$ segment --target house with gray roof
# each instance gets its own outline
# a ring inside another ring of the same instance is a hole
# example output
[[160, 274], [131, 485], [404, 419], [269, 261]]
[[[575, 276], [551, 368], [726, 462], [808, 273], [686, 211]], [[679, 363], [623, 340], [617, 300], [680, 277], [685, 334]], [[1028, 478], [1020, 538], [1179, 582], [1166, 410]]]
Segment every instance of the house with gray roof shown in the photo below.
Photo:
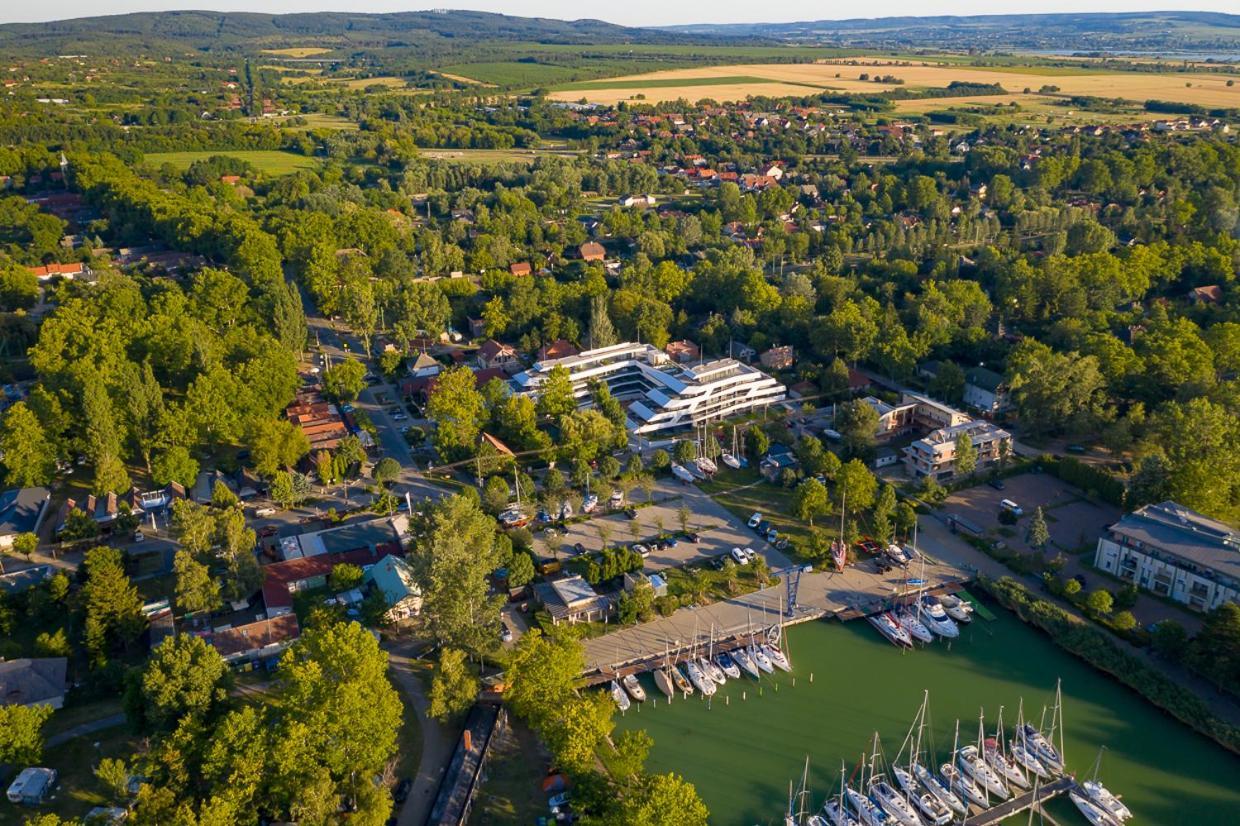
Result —
[[1144, 506], [1124, 516], [1099, 538], [1094, 561], [1095, 566], [1128, 582], [1201, 611], [1210, 611], [1227, 601], [1240, 602], [1240, 530], [1171, 501]]
[[601, 621], [609, 615], [612, 607], [611, 602], [607, 597], [599, 595], [588, 582], [579, 576], [573, 575], [534, 585], [535, 594], [549, 614], [554, 625], [563, 622], [573, 623], [585, 621]]
[[37, 533], [45, 514], [50, 497], [49, 489], [42, 487], [11, 489], [0, 492], [0, 549], [6, 549], [12, 546], [14, 538], [23, 533]]
[[966, 371], [963, 399], [966, 406], [988, 415], [994, 415], [1004, 412], [1010, 408], [1010, 402], [1006, 379], [1001, 374], [983, 367], [973, 367]]
[[57, 710], [63, 707], [66, 686], [67, 657], [25, 658], [0, 662], [0, 705], [13, 705], [32, 706], [47, 705]]

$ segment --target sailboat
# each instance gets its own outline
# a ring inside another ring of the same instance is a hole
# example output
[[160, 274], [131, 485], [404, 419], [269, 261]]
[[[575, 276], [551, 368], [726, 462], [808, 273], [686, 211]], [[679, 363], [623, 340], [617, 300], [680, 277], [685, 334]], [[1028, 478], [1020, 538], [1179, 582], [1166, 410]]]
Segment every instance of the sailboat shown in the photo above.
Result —
[[934, 636], [911, 608], [906, 606], [895, 610], [895, 617], [900, 626], [913, 638], [924, 643], [933, 642]]
[[1003, 707], [1000, 706], [996, 731], [993, 737], [985, 738], [983, 745], [983, 754], [988, 764], [1008, 783], [1022, 789], [1030, 789], [1030, 784], [1022, 769], [1008, 756], [1004, 740], [1004, 732], [1002, 723]]
[[1132, 818], [1132, 813], [1122, 801], [1105, 787], [1099, 779], [1100, 767], [1104, 747], [1100, 748], [1098, 757], [1095, 762], [1091, 777], [1082, 784], [1085, 793], [1094, 804], [1102, 809], [1116, 821], [1121, 822]]
[[672, 664], [670, 668], [671, 677], [675, 684], [677, 689], [687, 696], [694, 693], [694, 685], [678, 665]]
[[631, 706], [631, 702], [627, 693], [621, 687], [614, 679], [610, 684], [609, 688], [610, 694], [621, 712], [627, 711]]
[[762, 672], [769, 674], [773, 672], [774, 666], [763, 650], [758, 645], [756, 641], [752, 639], [746, 649], [749, 656], [752, 660]]
[[[712, 624], [709, 644], [705, 656], [701, 658], [699, 664], [710, 678], [719, 685], [724, 685], [729, 675], [721, 666], [717, 664], [715, 656], [713, 654], [713, 646], [714, 628]], [[739, 670], [737, 670], [736, 677], [739, 677]]]
[[691, 658], [684, 663], [685, 670], [692, 685], [705, 696], [710, 696], [714, 694], [717, 687], [714, 681], [703, 672], [698, 663]]
[[[916, 714], [891, 770], [898, 785], [906, 795], [906, 800], [915, 806], [926, 820], [935, 826], [944, 826], [952, 820], [952, 810], [932, 792], [921, 787], [913, 770], [917, 766], [921, 747], [921, 738], [924, 728], [924, 720], [928, 703], [928, 690], [923, 695], [923, 701]], [[901, 757], [907, 752], [907, 764], [901, 764]]]
[[[1062, 746], [1062, 704], [1061, 681], [1057, 681], [1055, 705], [1052, 710], [1052, 718], [1049, 737], [1043, 734], [1041, 730], [1027, 723], [1019, 725], [1017, 733], [1022, 742], [1052, 774], [1062, 774], [1065, 769]], [[1057, 731], [1059, 735], [1060, 743], [1057, 749], [1053, 742]]]
[[723, 672], [726, 677], [733, 679], [739, 679], [741, 675], [741, 669], [738, 663], [730, 653], [725, 651], [722, 651], [714, 655], [713, 660], [716, 666]]
[[1116, 826], [1117, 821], [1100, 806], [1087, 796], [1075, 790], [1070, 790], [1069, 795], [1071, 800], [1092, 826]]
[[[845, 795], [849, 803], [864, 826], [891, 826], [892, 821], [883, 808], [866, 795], [851, 786], [845, 786]], [[860, 784], [864, 787], [865, 782], [864, 769], [865, 757], [862, 753]]]
[[654, 669], [654, 677], [656, 685], [669, 699], [674, 699], [677, 688], [677, 683], [672, 674], [673, 668], [670, 661], [670, 653], [665, 643], [665, 655], [663, 668]]
[[760, 648], [774, 666], [785, 672], [791, 672], [791, 664], [783, 650], [782, 641], [782, 604], [781, 602], [780, 624], [772, 627], [768, 633], [769, 642], [760, 644]]
[[529, 523], [529, 517], [522, 508], [521, 501], [521, 494], [519, 482], [519, 475], [514, 468], [514, 487], [516, 500], [515, 504], [511, 505], [499, 515], [498, 520], [504, 528], [516, 528], [523, 527]]
[[735, 663], [748, 674], [755, 679], [760, 679], [760, 672], [758, 667], [744, 647], [739, 647], [728, 654]]
[[903, 647], [910, 647], [914, 644], [911, 637], [890, 612], [884, 612], [870, 616], [866, 619], [876, 628], [893, 644]]
[[626, 692], [636, 701], [640, 703], [646, 701], [646, 695], [636, 675], [630, 674], [622, 678], [621, 683]]
[[582, 502], [582, 512], [587, 514], [592, 512], [598, 507], [598, 497], [590, 492], [590, 474], [586, 475], [586, 494]]
[[1023, 715], [1023, 698], [1018, 707], [1018, 721], [1013, 738], [1009, 745], [1009, 754], [1012, 759], [1029, 773], [1044, 780], [1052, 778], [1052, 774], [1035, 755], [1032, 749], [1027, 746], [1021, 733], [1025, 725]]
[[894, 822], [903, 826], [922, 826], [921, 821], [915, 809], [896, 788], [888, 782], [885, 775], [877, 771], [876, 764], [879, 758], [879, 739], [876, 731], [874, 736], [870, 778], [866, 789], [870, 798], [882, 808]]
[[684, 466], [674, 462], [671, 466], [672, 473], [675, 477], [683, 482], [690, 483], [694, 482], [697, 477], [688, 469]]
[[840, 781], [841, 779], [839, 796], [828, 799], [824, 804], [822, 809], [823, 817], [832, 826], [860, 826], [857, 820], [853, 818], [849, 812], [845, 802], [845, 765], [841, 760]]
[[[962, 770], [989, 793], [994, 795], [1000, 800], [1005, 800], [1011, 795], [1003, 776], [994, 771], [983, 758], [978, 745], [969, 745], [960, 749], [957, 755], [957, 762]], [[978, 741], [980, 745], [984, 737], [983, 718], [979, 715]]]
[[721, 455], [721, 461], [728, 467], [732, 469], [737, 470], [741, 468], [741, 462], [737, 455], [737, 437], [736, 426], [732, 427], [732, 448], [730, 452], [725, 451]]
[[[928, 691], [924, 691], [922, 704], [914, 721], [916, 736], [913, 740], [908, 769], [912, 777], [896, 772], [897, 780], [909, 795], [913, 797], [919, 808], [928, 819], [937, 824], [950, 822], [953, 812], [966, 815], [967, 807], [960, 799], [929, 770], [921, 763], [923, 752], [923, 739], [927, 727], [928, 705]], [[925, 800], [917, 786], [918, 782], [934, 799], [935, 805]]]

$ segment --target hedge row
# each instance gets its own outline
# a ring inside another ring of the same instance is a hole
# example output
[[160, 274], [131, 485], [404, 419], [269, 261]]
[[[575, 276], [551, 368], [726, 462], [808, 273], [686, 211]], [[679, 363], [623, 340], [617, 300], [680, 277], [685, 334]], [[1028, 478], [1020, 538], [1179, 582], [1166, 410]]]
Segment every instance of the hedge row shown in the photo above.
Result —
[[1058, 457], [1046, 455], [1040, 458], [1040, 463], [1045, 470], [1060, 479], [1088, 493], [1093, 493], [1106, 502], [1119, 507], [1124, 507], [1126, 503], [1126, 487], [1122, 480], [1105, 470], [1070, 457]]
[[1116, 679], [1167, 713], [1236, 754], [1240, 754], [1240, 729], [1215, 715], [1200, 698], [1139, 658], [1121, 649], [1109, 636], [1050, 602], [1038, 598], [1021, 584], [1007, 576], [997, 581], [979, 577], [978, 586], [1027, 622], [1047, 633], [1056, 644]]

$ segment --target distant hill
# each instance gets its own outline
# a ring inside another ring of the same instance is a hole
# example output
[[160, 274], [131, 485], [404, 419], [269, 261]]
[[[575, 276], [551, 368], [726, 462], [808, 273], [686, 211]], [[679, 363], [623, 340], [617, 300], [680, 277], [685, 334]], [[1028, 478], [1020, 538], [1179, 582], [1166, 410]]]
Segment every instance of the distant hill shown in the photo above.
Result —
[[650, 29], [629, 28], [596, 20], [565, 21], [468, 11], [429, 11], [383, 14], [341, 13], [270, 14], [196, 11], [170, 11], [125, 14], [41, 23], [0, 25], [0, 50], [28, 54], [34, 51], [61, 53], [120, 47], [158, 53], [192, 50], [232, 52], [310, 46], [358, 49], [451, 46], [459, 48], [481, 40], [498, 40], [585, 45], [627, 43], [658, 44], [715, 38]]
[[863, 47], [978, 49], [1068, 49], [1080, 51], [1240, 51], [1240, 16], [1222, 13], [1169, 11], [1161, 12], [995, 15], [971, 16], [900, 17], [759, 24], [704, 24], [667, 27], [666, 31], [702, 35], [752, 36], [806, 44]]

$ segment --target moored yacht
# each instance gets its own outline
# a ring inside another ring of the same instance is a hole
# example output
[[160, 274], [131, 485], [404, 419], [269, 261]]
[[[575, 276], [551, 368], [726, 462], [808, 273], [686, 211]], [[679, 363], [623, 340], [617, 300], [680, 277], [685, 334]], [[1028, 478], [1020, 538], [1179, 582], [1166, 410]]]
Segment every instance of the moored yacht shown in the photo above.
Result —
[[896, 609], [895, 615], [900, 626], [913, 638], [924, 643], [928, 643], [934, 640], [933, 634], [911, 609], [907, 608]]
[[1050, 772], [1061, 775], [1065, 767], [1059, 753], [1046, 736], [1030, 724], [1026, 723], [1019, 726], [1017, 730], [1017, 737]]
[[952, 810], [928, 790], [923, 790], [910, 772], [904, 768], [896, 766], [891, 770], [897, 782], [906, 796], [906, 800], [912, 803], [920, 812], [923, 818], [934, 826], [946, 826], [952, 819]]
[[1009, 791], [1001, 775], [997, 773], [983, 760], [975, 746], [969, 745], [960, 749], [957, 759], [961, 769], [988, 792], [1004, 801], [1009, 795]]
[[786, 656], [777, 647], [767, 644], [761, 644], [760, 649], [766, 656], [771, 663], [783, 671], [788, 672], [792, 669]]
[[669, 667], [654, 670], [654, 679], [657, 687], [670, 699], [674, 698], [677, 689], [676, 684], [671, 675]]
[[631, 707], [631, 702], [628, 695], [614, 679], [610, 684], [609, 689], [612, 698], [622, 713], [626, 711]]
[[756, 679], [760, 678], [760, 670], [747, 650], [743, 647], [730, 651], [731, 657], [737, 665], [752, 677]]
[[720, 652], [714, 656], [714, 662], [719, 669], [724, 673], [726, 677], [733, 679], [739, 679], [741, 675], [741, 671], [739, 666], [730, 653], [726, 652]]
[[905, 647], [911, 647], [913, 643], [912, 638], [908, 633], [888, 611], [867, 618], [870, 623], [884, 635], [889, 641], [898, 646]]
[[1132, 818], [1132, 813], [1124, 803], [1097, 780], [1087, 780], [1082, 785], [1086, 794], [1094, 804], [1101, 808], [1115, 820], [1121, 822]]
[[967, 623], [972, 622], [973, 605], [954, 594], [940, 594], [937, 599], [950, 618], [958, 622]]
[[932, 794], [952, 811], [958, 814], [963, 815], [967, 813], [967, 805], [955, 793], [928, 769], [919, 763], [915, 763], [913, 767], [914, 775], [924, 788]]
[[706, 655], [698, 658], [697, 663], [699, 667], [705, 675], [718, 685], [722, 685], [726, 683], [726, 676], [721, 668], [714, 663]]
[[986, 761], [989, 766], [1004, 779], [1006, 783], [1014, 785], [1022, 790], [1030, 787], [1030, 783], [1021, 768], [1005, 754], [1001, 744], [993, 738], [987, 738], [984, 742], [983, 748]]
[[763, 651], [755, 644], [751, 644], [747, 650], [750, 657], [760, 670], [769, 674], [773, 672], [774, 668], [773, 664]]
[[717, 686], [702, 670], [697, 663], [692, 660], [689, 660], [684, 663], [684, 667], [689, 679], [693, 686], [705, 696], [710, 696], [714, 694]]
[[1115, 826], [1118, 822], [1100, 806], [1087, 796], [1073, 790], [1068, 792], [1071, 800], [1092, 826]]
[[623, 687], [633, 699], [638, 702], [644, 702], [646, 699], [646, 695], [636, 675], [630, 674], [622, 678], [621, 683]]
[[685, 695], [689, 695], [694, 693], [694, 686], [679, 666], [673, 665], [669, 667], [671, 675], [677, 689]]
[[891, 826], [892, 820], [881, 807], [868, 797], [850, 786], [845, 789], [845, 794], [848, 801], [864, 826]]
[[871, 799], [881, 806], [894, 822], [906, 826], [923, 826], [916, 811], [900, 792], [896, 789], [880, 775], [870, 781], [869, 790]]
[[962, 772], [957, 766], [948, 762], [941, 765], [939, 773], [942, 780], [946, 783], [953, 793], [967, 805], [971, 803], [980, 806], [986, 806], [987, 798], [983, 789], [970, 777]]
[[945, 638], [952, 639], [959, 637], [959, 627], [947, 614], [945, 609], [934, 597], [926, 596], [921, 599], [921, 620], [932, 632]]

